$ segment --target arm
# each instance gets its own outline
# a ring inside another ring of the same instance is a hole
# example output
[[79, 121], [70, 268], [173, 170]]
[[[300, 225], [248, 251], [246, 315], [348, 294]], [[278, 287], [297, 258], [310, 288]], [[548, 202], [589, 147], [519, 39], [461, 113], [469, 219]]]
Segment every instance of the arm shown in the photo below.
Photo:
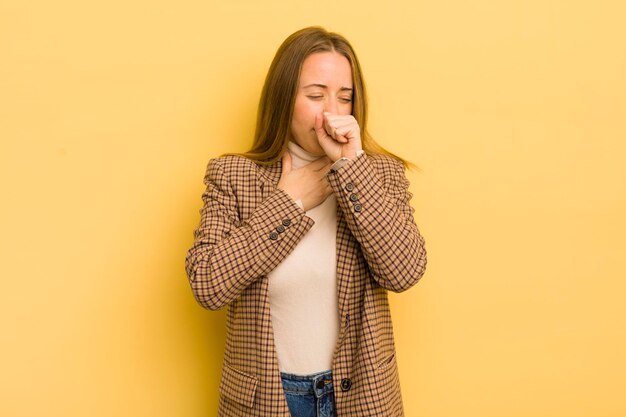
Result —
[[293, 250], [299, 241], [314, 223], [287, 193], [278, 188], [257, 207], [250, 218], [240, 222], [237, 206], [238, 202], [254, 198], [253, 189], [249, 195], [235, 195], [229, 179], [225, 173], [220, 158], [209, 160], [204, 181], [207, 187], [202, 196], [204, 204], [200, 212], [201, 216], [200, 225], [194, 232], [194, 242], [187, 254], [185, 262], [186, 270], [194, 295], [199, 304], [206, 308], [213, 310], [219, 309], [238, 298], [242, 291], [260, 277], [269, 273]]
[[375, 280], [385, 289], [396, 292], [402, 292], [415, 285], [424, 274], [427, 261], [424, 240], [415, 223], [413, 216], [414, 209], [409, 204], [412, 194], [408, 191], [409, 183], [404, 174], [404, 168], [400, 162], [393, 160], [381, 164], [382, 168], [377, 173], [373, 164], [364, 153], [336, 171], [328, 172], [328, 179], [334, 191], [350, 230], [360, 244], [363, 253]]

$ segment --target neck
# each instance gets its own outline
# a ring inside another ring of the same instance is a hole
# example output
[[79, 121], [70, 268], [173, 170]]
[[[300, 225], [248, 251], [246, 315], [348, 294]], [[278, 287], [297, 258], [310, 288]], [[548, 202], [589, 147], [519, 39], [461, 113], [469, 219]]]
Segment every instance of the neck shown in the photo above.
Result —
[[322, 157], [322, 156], [315, 155], [307, 151], [296, 143], [290, 140], [288, 143], [288, 148], [292, 157], [292, 168], [296, 169], [300, 168]]

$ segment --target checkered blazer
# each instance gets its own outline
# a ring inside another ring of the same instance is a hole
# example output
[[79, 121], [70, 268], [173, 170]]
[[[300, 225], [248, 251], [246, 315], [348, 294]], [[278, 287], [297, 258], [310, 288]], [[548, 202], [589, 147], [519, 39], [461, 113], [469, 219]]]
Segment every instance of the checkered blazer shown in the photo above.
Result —
[[[281, 175], [281, 160], [269, 166], [261, 166], [246, 158], [238, 156], [224, 156], [209, 160], [204, 181], [207, 187], [202, 196], [204, 203], [199, 226], [194, 232], [195, 241], [186, 256], [186, 270], [194, 296], [203, 307], [213, 310], [228, 306], [227, 335], [220, 386], [218, 417], [290, 417], [282, 385], [274, 343], [268, 296], [268, 274], [291, 252], [314, 223], [289, 195], [276, 187]], [[340, 332], [332, 363], [333, 383], [338, 417], [403, 417], [403, 407], [395, 354], [395, 347], [387, 291], [402, 292], [415, 285], [424, 273], [427, 261], [424, 240], [414, 221], [407, 181], [401, 162], [384, 155], [362, 155], [335, 172], [328, 172], [327, 178], [337, 198], [337, 279]]]

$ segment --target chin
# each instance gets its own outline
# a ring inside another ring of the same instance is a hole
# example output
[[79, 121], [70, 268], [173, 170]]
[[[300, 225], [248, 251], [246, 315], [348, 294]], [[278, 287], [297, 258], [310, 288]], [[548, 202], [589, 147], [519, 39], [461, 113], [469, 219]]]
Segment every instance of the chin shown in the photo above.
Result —
[[313, 143], [309, 142], [307, 143], [303, 143], [299, 141], [295, 142], [302, 148], [313, 155], [318, 156], [325, 156], [325, 153], [322, 147], [317, 143]]

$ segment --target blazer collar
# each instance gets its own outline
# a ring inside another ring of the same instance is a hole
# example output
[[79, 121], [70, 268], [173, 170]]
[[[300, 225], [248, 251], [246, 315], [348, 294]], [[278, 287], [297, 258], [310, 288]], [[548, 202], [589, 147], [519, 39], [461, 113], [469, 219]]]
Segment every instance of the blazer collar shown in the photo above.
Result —
[[279, 160], [269, 165], [257, 165], [260, 178], [263, 183], [268, 183], [275, 187], [278, 183], [280, 179], [282, 171], [282, 162], [283, 161]]

